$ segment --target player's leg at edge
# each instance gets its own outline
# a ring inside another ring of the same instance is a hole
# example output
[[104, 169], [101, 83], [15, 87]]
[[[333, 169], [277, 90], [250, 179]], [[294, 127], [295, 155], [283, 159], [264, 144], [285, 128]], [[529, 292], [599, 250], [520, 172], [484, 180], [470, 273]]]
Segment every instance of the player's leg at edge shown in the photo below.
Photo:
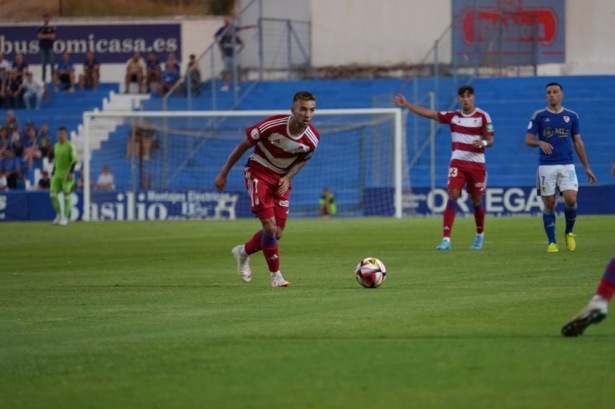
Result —
[[275, 216], [270, 218], [260, 219], [264, 229], [257, 231], [252, 238], [242, 245], [237, 246], [233, 248], [232, 252], [238, 263], [238, 273], [242, 281], [247, 282], [251, 282], [251, 270], [249, 266], [249, 257], [250, 255], [262, 250], [270, 271], [271, 283], [271, 287], [289, 287], [291, 284], [283, 278], [279, 266], [279, 254], [277, 241], [282, 238], [283, 227], [277, 226]]
[[576, 337], [583, 334], [586, 328], [592, 324], [597, 324], [606, 318], [607, 314], [608, 305], [615, 292], [615, 257], [613, 257], [607, 266], [601, 280], [595, 295], [586, 306], [585, 306], [570, 320], [562, 327], [561, 332], [563, 336], [570, 337]]
[[56, 212], [56, 216], [53, 221], [53, 225], [58, 225], [60, 222], [62, 218], [62, 214], [63, 214], [60, 204], [60, 198], [58, 198], [59, 194], [57, 191], [51, 190], [50, 191], [50, 199], [53, 207]]
[[[447, 204], [445, 210], [443, 214], [443, 237], [442, 242], [435, 248], [438, 250], [451, 250], [451, 234], [455, 218], [456, 208], [458, 199], [460, 194], [460, 190], [452, 188], [448, 188], [448, 199]], [[451, 173], [449, 169], [449, 174]]]
[[236, 260], [238, 265], [238, 274], [241, 280], [247, 283], [251, 281], [251, 269], [249, 263], [250, 259], [245, 249], [245, 244], [236, 246], [232, 249], [232, 253]]
[[485, 211], [482, 205], [482, 193], [472, 193], [472, 199], [473, 207], [476, 226], [476, 234], [471, 249], [476, 250], [480, 250], [483, 248], [484, 238], [484, 227]]

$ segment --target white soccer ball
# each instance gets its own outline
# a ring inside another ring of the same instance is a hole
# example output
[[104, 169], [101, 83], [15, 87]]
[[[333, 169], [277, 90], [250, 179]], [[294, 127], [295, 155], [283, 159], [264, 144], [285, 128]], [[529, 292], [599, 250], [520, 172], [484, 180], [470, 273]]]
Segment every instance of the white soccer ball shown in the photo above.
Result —
[[386, 279], [386, 266], [378, 259], [373, 257], [369, 257], [362, 260], [357, 266], [355, 272], [355, 276], [360, 285], [366, 288], [376, 288], [383, 284]]

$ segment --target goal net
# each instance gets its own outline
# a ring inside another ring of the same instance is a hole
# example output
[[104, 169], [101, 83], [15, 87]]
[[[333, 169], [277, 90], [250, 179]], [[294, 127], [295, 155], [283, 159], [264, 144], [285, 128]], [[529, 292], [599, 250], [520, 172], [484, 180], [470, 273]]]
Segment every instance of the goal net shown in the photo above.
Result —
[[[210, 219], [252, 217], [243, 179], [243, 171], [249, 152], [231, 170], [225, 190], [218, 193], [214, 187], [214, 179], [233, 149], [245, 136], [245, 129], [271, 115], [290, 112], [274, 111], [216, 111], [106, 112], [84, 113], [83, 220]], [[386, 216], [402, 217], [402, 191], [409, 183], [402, 173], [407, 175], [405, 139], [402, 123], [402, 111], [394, 107], [369, 109], [317, 110], [313, 123], [320, 132], [321, 139], [315, 154], [294, 179], [290, 203], [290, 217], [315, 217], [319, 215], [319, 200], [325, 187], [334, 194], [337, 210], [336, 217]], [[114, 190], [102, 189], [97, 184], [105, 166], [113, 176]]]

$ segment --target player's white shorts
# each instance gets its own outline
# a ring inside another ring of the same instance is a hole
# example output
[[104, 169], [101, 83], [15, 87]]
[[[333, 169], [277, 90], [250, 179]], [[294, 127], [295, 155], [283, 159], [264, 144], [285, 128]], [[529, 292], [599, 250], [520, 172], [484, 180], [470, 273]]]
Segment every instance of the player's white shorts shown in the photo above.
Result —
[[538, 167], [537, 178], [537, 187], [541, 196], [551, 196], [556, 194], [556, 192], [561, 192], [568, 190], [578, 191], [578, 182], [576, 174], [575, 165], [571, 164], [566, 165], [541, 165]]

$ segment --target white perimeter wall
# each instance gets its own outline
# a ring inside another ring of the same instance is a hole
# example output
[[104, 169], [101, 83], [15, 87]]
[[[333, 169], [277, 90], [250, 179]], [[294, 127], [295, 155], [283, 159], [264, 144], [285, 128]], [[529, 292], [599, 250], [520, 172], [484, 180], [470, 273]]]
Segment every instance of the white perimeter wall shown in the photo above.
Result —
[[[320, 66], [359, 64], [374, 65], [410, 64], [420, 62], [433, 45], [435, 40], [447, 29], [451, 21], [451, 0], [263, 0], [263, 16], [301, 20], [312, 20], [312, 45], [313, 65]], [[555, 75], [564, 74], [615, 74], [615, 0], [566, 0], [566, 64], [545, 66], [540, 69], [541, 74]], [[169, 23], [182, 21], [182, 72], [185, 68], [188, 54], [199, 54], [213, 42], [213, 35], [223, 23], [223, 17], [197, 18], [190, 17], [181, 19], [139, 20], [138, 23], [150, 22]], [[102, 72], [102, 82], [123, 82], [125, 64], [104, 64]], [[104, 19], [69, 20], [55, 19], [55, 24], [104, 24]], [[255, 24], [259, 16], [253, 9], [242, 19], [241, 24]], [[257, 58], [256, 50], [246, 50], [242, 58]], [[33, 71], [38, 75], [40, 71], [40, 65], [32, 64]], [[19, 24], [38, 26], [41, 22], [37, 21]], [[0, 22], [0, 31], [2, 25], [13, 25], [17, 23]], [[76, 61], [79, 74], [82, 62]], [[240, 8], [249, 1], [240, 0]], [[450, 44], [450, 38], [444, 38], [443, 43]]]
[[[265, 15], [275, 9], [275, 16], [312, 21], [312, 45], [313, 65], [318, 66], [360, 64], [383, 65], [420, 62], [433, 45], [435, 41], [451, 23], [452, 4], [450, 0], [263, 0]], [[566, 0], [566, 64], [543, 66], [539, 72], [546, 74], [615, 74], [615, 0]], [[305, 13], [305, 4], [309, 1], [309, 13]], [[443, 43], [450, 44], [450, 37], [444, 39]], [[250, 0], [240, 0], [241, 7]]]

